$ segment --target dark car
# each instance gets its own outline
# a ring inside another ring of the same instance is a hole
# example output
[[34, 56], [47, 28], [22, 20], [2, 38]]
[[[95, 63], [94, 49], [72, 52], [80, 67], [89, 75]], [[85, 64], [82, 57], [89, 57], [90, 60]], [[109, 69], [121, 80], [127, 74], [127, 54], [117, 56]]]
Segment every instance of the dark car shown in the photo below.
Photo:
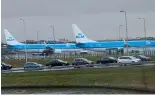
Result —
[[104, 58], [99, 59], [98, 58], [97, 63], [107, 64], [105, 63], [117, 63], [117, 59], [113, 57], [106, 57]]
[[8, 70], [12, 68], [12, 65], [4, 63], [1, 63], [1, 70]]
[[58, 59], [54, 59], [48, 62], [46, 62], [46, 66], [52, 66], [50, 67], [57, 66], [67, 66], [71, 64], [69, 63], [66, 61], [65, 61]]
[[135, 55], [134, 57], [141, 59], [141, 61], [150, 61], [151, 60], [150, 57], [147, 57], [143, 55]]
[[72, 64], [72, 65], [76, 66], [85, 65], [87, 67], [93, 67], [93, 64], [94, 62], [90, 60], [83, 58], [76, 58], [76, 60], [75, 58]]
[[55, 50], [52, 48], [48, 46], [45, 46], [47, 47], [43, 50], [42, 55], [46, 54], [45, 55], [47, 56], [54, 53]]
[[32, 53], [33, 56], [44, 56], [44, 54], [42, 53]]

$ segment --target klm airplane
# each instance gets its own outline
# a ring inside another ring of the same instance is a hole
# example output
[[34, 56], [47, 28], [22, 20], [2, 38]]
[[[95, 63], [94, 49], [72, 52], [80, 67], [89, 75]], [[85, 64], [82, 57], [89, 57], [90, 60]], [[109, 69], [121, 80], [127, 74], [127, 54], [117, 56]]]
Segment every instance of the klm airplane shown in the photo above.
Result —
[[7, 44], [8, 44], [8, 49], [16, 51], [25, 52], [25, 45], [26, 47], [26, 51], [29, 52], [43, 52], [44, 50], [47, 46], [53, 49], [54, 49], [55, 53], [68, 52], [81, 52], [85, 50], [98, 51], [105, 51], [107, 49], [117, 48], [118, 49], [122, 49], [128, 45], [130, 47], [141, 47], [139, 48], [148, 47], [155, 47], [155, 40], [151, 40], [143, 41], [145, 40], [134, 41], [130, 41], [126, 42], [125, 40], [123, 41], [111, 41], [99, 42], [88, 39], [84, 33], [78, 28], [76, 24], [72, 24], [72, 26], [76, 41], [76, 44], [72, 43], [60, 44], [28, 44], [19, 43], [11, 34], [7, 29], [4, 29], [4, 32]]
[[84, 33], [80, 30], [76, 24], [72, 24], [73, 31], [75, 36], [76, 42], [77, 43], [76, 46], [80, 48], [87, 49], [85, 50], [100, 51], [105, 51], [107, 49], [117, 48], [118, 49], [122, 49], [127, 46], [130, 48], [138, 48], [151, 47], [155, 47], [155, 40], [138, 40], [130, 41], [126, 42], [125, 40], [123, 41], [109, 41], [99, 42], [88, 39]]
[[55, 52], [54, 53], [69, 52], [79, 52], [83, 51], [83, 49], [76, 47], [76, 45], [72, 43], [60, 44], [27, 44], [19, 43], [11, 34], [7, 29], [4, 29], [4, 32], [7, 44], [8, 44], [8, 49], [16, 51], [25, 52], [25, 45], [26, 47], [26, 51], [29, 52], [40, 52], [42, 53], [47, 46], [53, 49], [54, 49]]

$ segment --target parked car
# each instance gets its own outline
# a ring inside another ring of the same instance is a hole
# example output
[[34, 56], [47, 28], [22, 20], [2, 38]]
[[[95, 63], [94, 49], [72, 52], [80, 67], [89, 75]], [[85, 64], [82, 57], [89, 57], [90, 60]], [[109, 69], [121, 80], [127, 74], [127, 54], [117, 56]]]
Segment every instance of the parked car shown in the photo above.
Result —
[[117, 63], [117, 59], [113, 57], [107, 57], [99, 59], [95, 62], [104, 64], [109, 63]]
[[33, 56], [44, 56], [44, 54], [42, 53], [32, 53]]
[[85, 58], [78, 58], [74, 59], [73, 63], [71, 64], [75, 66], [75, 68], [80, 68], [81, 66], [79, 65], [85, 65], [87, 67], [93, 67], [93, 64], [94, 62]]
[[43, 65], [36, 62], [28, 62], [24, 64], [24, 69], [42, 69], [43, 67]]
[[134, 57], [141, 59], [141, 61], [150, 61], [151, 60], [150, 57], [147, 57], [143, 55], [135, 55]]
[[48, 62], [46, 62], [46, 66], [52, 66], [50, 67], [55, 66], [67, 66], [71, 64], [66, 61], [64, 61], [59, 59], [55, 59], [53, 60], [52, 60]]
[[86, 50], [82, 50], [84, 51], [80, 51], [80, 54], [88, 54], [88, 51]]
[[8, 70], [12, 68], [12, 65], [8, 64], [2, 62], [1, 65], [1, 70]]
[[140, 61], [142, 60], [135, 57], [131, 56], [123, 56], [118, 58], [118, 63], [121, 63], [121, 65], [128, 65], [141, 64], [142, 62]]

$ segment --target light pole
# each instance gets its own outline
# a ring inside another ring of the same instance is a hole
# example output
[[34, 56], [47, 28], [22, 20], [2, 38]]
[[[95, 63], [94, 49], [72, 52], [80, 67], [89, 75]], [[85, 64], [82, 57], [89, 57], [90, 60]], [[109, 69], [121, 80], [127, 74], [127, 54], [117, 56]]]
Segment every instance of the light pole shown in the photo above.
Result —
[[26, 46], [27, 48], [26, 43], [26, 33], [25, 28], [26, 30], [25, 26], [25, 22], [24, 19], [20, 19], [23, 23], [24, 27], [24, 31], [25, 43], [25, 60], [27, 64], [27, 53]]
[[127, 48], [127, 56], [128, 54], [128, 33], [127, 22], [127, 18], [126, 11], [121, 11], [119, 12], [124, 12], [125, 14], [126, 27], [126, 40], [127, 46], [126, 44]]
[[[36, 31], [37, 35], [37, 42], [39, 45], [39, 39], [38, 36], [39, 38], [38, 32], [41, 30], [38, 30]], [[39, 56], [40, 55], [37, 55], [37, 60]], [[40, 50], [36, 51], [39, 52], [39, 51]]]
[[54, 26], [51, 25], [50, 27], [52, 27], [53, 31], [53, 35], [54, 45], [53, 49], [54, 47], [54, 52], [55, 50], [55, 35], [54, 30]]
[[[145, 87], [145, 89], [148, 89], [147, 85], [147, 81], [146, 83], [147, 80], [147, 77], [145, 73], [145, 68], [142, 68], [142, 81]], [[145, 46], [144, 51], [144, 56], [146, 53], [146, 29], [145, 22], [145, 18], [137, 18], [139, 19], [143, 19], [144, 23], [144, 28], [145, 40], [145, 45], [144, 48]]]
[[[54, 30], [54, 26], [51, 25], [50, 27], [52, 27], [53, 31], [53, 40], [55, 41], [55, 35]], [[55, 42], [53, 43], [55, 44]]]
[[38, 32], [41, 30], [38, 30], [36, 31], [37, 35], [37, 41], [39, 45], [39, 37]]
[[119, 40], [121, 40], [120, 37], [120, 33], [122, 25], [119, 25]]
[[139, 19], [143, 19], [144, 23], [144, 29], [145, 39], [145, 43], [144, 54], [146, 53], [146, 29], [145, 22], [145, 18], [137, 18]]

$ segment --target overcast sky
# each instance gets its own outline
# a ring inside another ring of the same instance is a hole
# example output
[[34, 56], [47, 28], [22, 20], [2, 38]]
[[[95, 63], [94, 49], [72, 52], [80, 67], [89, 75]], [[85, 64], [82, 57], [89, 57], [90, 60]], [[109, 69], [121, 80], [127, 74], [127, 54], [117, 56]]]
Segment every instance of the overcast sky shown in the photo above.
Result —
[[144, 35], [143, 24], [143, 20], [139, 20], [138, 17], [144, 17], [146, 20], [147, 36], [151, 36], [155, 37], [155, 0], [2, 0], [2, 28], [1, 37], [2, 41], [5, 41], [4, 36], [4, 29], [8, 29], [18, 41], [22, 41], [24, 40], [23, 25], [22, 21], [18, 20], [21, 18], [25, 20], [26, 26], [26, 33], [27, 39], [33, 40], [37, 39], [36, 35], [36, 31], [40, 29], [39, 35], [39, 39], [43, 39], [48, 40], [46, 39], [52, 38], [52, 28], [48, 27], [52, 24], [55, 28], [55, 33], [56, 39], [64, 38], [68, 38], [70, 40], [75, 40], [72, 29], [71, 24], [77, 24], [80, 29], [86, 34], [88, 38], [95, 40], [102, 40], [107, 38], [112, 39], [118, 38], [118, 27], [120, 23], [124, 26], [121, 29], [121, 37], [125, 37], [125, 20], [124, 13], [121, 13], [120, 10], [124, 9], [127, 11], [128, 25], [128, 31], [129, 37], [143, 37]]

